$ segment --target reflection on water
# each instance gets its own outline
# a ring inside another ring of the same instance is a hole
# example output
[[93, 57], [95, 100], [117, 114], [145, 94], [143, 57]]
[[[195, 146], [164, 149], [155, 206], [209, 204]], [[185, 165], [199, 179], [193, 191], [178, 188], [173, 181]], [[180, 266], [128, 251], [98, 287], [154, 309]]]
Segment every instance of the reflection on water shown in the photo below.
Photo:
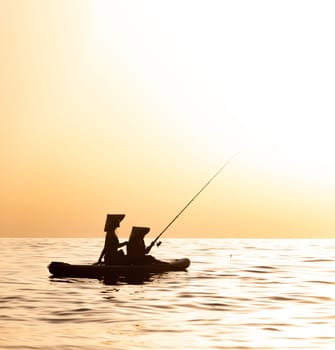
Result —
[[[152, 281], [156, 277], [163, 273], [147, 273], [138, 271], [140, 272], [131, 274], [129, 273], [125, 275], [110, 274], [98, 280], [102, 282], [106, 285], [129, 284], [133, 284], [137, 285]], [[61, 277], [63, 278], [58, 277], [50, 276], [50, 280], [53, 282], [60, 282], [71, 283], [82, 280], [81, 278], [69, 278]]]
[[332, 349], [335, 342], [335, 240], [191, 240], [165, 239], [161, 248], [151, 251], [157, 257], [163, 259], [188, 257], [193, 261], [187, 272], [173, 272], [143, 276], [137, 280], [100, 281], [92, 279], [66, 278], [60, 279], [50, 278], [47, 266], [52, 260], [73, 263], [93, 263], [104, 242], [96, 239], [0, 239], [1, 246], [0, 283], [0, 349], [85, 349], [89, 350], [158, 349]]

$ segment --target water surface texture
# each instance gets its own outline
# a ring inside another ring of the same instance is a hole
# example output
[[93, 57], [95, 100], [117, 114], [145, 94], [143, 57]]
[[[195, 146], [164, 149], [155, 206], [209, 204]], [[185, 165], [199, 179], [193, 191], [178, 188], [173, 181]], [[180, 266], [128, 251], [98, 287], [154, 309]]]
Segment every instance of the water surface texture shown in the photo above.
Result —
[[105, 350], [156, 349], [334, 349], [335, 340], [335, 240], [188, 239], [164, 239], [160, 248], [152, 248], [152, 254], [159, 258], [190, 258], [192, 263], [187, 272], [171, 272], [152, 276], [141, 284], [129, 284], [122, 281], [112, 285], [93, 279], [51, 279], [47, 267], [51, 260], [75, 263], [93, 263], [98, 257], [104, 241], [100, 239], [13, 239], [1, 238], [0, 262], [0, 349], [35, 349], [39, 350], [68, 349]]

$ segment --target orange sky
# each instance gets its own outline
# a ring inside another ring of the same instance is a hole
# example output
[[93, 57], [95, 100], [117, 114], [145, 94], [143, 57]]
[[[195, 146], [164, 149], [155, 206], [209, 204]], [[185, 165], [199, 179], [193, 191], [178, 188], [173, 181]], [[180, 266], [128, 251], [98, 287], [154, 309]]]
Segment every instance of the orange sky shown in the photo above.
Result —
[[126, 217], [119, 231], [120, 236], [127, 236], [133, 225], [151, 226], [151, 236], [156, 236], [233, 153], [240, 154], [208, 187], [166, 233], [166, 237], [335, 237], [335, 209], [334, 113], [335, 49], [333, 44], [335, 29], [333, 18], [335, 6], [331, 1], [152, 1], [46, 1], [40, 0], [0, 2], [0, 118], [0, 159], [1, 163], [0, 236], [102, 236], [106, 213], [125, 213]]

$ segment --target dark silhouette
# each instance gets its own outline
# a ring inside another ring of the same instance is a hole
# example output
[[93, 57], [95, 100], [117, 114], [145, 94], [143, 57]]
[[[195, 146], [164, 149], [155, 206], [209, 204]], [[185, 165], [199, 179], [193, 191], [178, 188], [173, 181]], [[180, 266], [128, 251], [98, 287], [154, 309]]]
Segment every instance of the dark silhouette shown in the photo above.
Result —
[[104, 276], [103, 281], [104, 285], [115, 285], [121, 283], [136, 285], [145, 284], [143, 283], [149, 282], [153, 280], [155, 276], [151, 273], [140, 271], [136, 271], [136, 272], [124, 274], [125, 275], [117, 274], [111, 274]]
[[103, 258], [106, 265], [110, 265], [121, 264], [125, 263], [125, 256], [123, 251], [118, 249], [128, 244], [126, 242], [120, 243], [116, 233], [116, 229], [120, 226], [120, 222], [122, 221], [125, 216], [124, 214], [116, 214], [118, 215], [107, 214], [106, 222], [104, 231], [106, 232], [105, 242], [104, 247], [99, 258], [97, 264], [101, 263]]
[[148, 264], [156, 262], [160, 262], [150, 255], [146, 254], [151, 250], [152, 246], [145, 247], [144, 237], [150, 230], [150, 228], [144, 227], [133, 227], [131, 232], [127, 246], [127, 259], [130, 264]]

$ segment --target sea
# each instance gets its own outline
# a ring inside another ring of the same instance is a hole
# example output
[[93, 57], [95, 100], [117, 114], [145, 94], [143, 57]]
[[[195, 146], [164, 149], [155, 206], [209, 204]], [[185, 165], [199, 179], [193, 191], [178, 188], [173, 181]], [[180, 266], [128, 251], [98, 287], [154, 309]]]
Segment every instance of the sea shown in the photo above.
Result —
[[103, 240], [94, 238], [0, 238], [0, 349], [73, 350], [102, 350], [159, 349], [164, 350], [195, 349], [335, 349], [335, 239], [181, 239], [165, 238], [160, 247], [154, 247], [151, 252], [157, 259], [188, 258], [192, 261], [187, 271], [171, 272], [153, 275], [144, 280], [133, 282], [120, 279], [111, 283], [93, 279], [67, 278], [52, 278], [46, 266], [53, 260], [79, 264], [93, 263], [97, 260], [103, 245]]

